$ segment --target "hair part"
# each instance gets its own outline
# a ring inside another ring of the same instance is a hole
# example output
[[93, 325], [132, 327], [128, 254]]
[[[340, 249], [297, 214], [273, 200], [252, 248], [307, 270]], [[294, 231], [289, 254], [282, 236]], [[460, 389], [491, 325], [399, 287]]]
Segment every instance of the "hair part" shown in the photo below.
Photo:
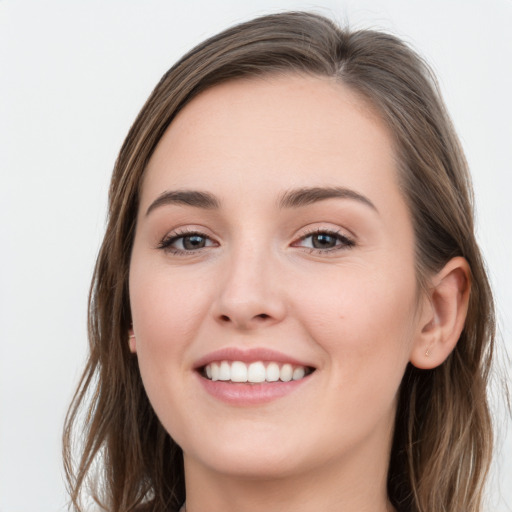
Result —
[[[417, 276], [421, 287], [428, 287], [428, 278], [454, 256], [464, 256], [471, 267], [472, 288], [465, 327], [454, 351], [440, 367], [424, 371], [409, 365], [401, 383], [388, 478], [388, 497], [397, 511], [425, 512], [463, 510], [467, 512], [480, 512], [484, 485], [492, 449], [492, 432], [486, 390], [493, 349], [495, 326], [492, 294], [474, 232], [471, 184], [466, 161], [430, 69], [417, 54], [395, 36], [371, 30], [345, 31], [323, 16], [302, 12], [288, 12], [257, 18], [224, 31], [192, 49], [163, 76], [138, 115], [123, 144], [114, 169], [109, 194], [108, 226], [99, 254], [90, 291], [88, 328], [90, 347], [88, 362], [67, 416], [64, 434], [64, 457], [72, 504], [81, 511], [80, 498], [96, 459], [101, 456], [102, 483], [91, 490], [97, 501], [110, 512], [125, 512], [143, 506], [152, 511], [177, 510], [185, 497], [182, 452], [161, 425], [146, 397], [135, 356], [129, 352], [127, 338], [131, 317], [128, 291], [128, 274], [141, 186], [146, 166], [160, 139], [179, 111], [202, 91], [229, 80], [279, 74], [297, 73], [336, 79], [362, 96], [380, 114], [394, 137], [399, 183], [411, 212], [415, 232]], [[80, 457], [74, 466], [72, 445], [74, 432], [80, 433], [80, 412], [84, 407], [87, 411]]]

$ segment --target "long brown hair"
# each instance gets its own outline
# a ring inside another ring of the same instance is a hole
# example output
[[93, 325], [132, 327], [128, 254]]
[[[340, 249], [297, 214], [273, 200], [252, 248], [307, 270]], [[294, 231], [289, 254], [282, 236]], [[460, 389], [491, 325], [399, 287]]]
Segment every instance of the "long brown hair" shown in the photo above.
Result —
[[[345, 31], [323, 16], [301, 12], [289, 12], [261, 17], [229, 29], [194, 48], [163, 76], [132, 125], [115, 165], [109, 195], [108, 225], [93, 276], [89, 306], [89, 359], [66, 419], [64, 435], [64, 458], [72, 504], [79, 511], [84, 488], [109, 512], [126, 512], [140, 508], [157, 512], [176, 510], [185, 498], [182, 452], [158, 421], [145, 393], [135, 357], [128, 350], [127, 338], [131, 320], [128, 290], [128, 272], [141, 184], [149, 158], [173, 118], [192, 98], [208, 88], [231, 79], [277, 73], [298, 73], [335, 78], [365, 97], [378, 111], [394, 135], [401, 188], [411, 211], [416, 237], [417, 277], [421, 286], [453, 256], [463, 256], [470, 263], [472, 286], [465, 327], [453, 352], [441, 366], [432, 370], [420, 370], [409, 364], [401, 384], [388, 477], [388, 498], [398, 511], [428, 512], [457, 511], [474, 512], [481, 511], [483, 485], [489, 467], [492, 444], [492, 431], [486, 393], [495, 329], [492, 295], [474, 232], [471, 184], [464, 155], [428, 66], [408, 46], [394, 36], [372, 30]], [[75, 463], [73, 457], [74, 434], [80, 435], [79, 456]]]

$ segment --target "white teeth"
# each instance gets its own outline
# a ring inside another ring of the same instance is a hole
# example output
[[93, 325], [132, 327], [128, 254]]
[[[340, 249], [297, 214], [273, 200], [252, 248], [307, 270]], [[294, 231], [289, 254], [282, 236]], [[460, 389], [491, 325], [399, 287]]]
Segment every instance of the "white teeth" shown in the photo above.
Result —
[[293, 370], [292, 379], [293, 380], [298, 380], [302, 379], [305, 375], [305, 371], [303, 367], [298, 367]]
[[231, 381], [236, 382], [247, 382], [247, 366], [242, 362], [236, 361], [231, 364]]
[[254, 362], [249, 365], [247, 378], [248, 382], [257, 383], [266, 381], [266, 372], [264, 364], [261, 362]]
[[220, 365], [218, 379], [222, 381], [226, 381], [230, 380], [231, 376], [230, 366], [228, 362], [226, 361], [222, 361]]
[[212, 380], [215, 381], [219, 380], [219, 365], [216, 363], [212, 363], [211, 366]]
[[276, 362], [273, 362], [269, 363], [266, 369], [266, 380], [269, 382], [274, 382], [279, 380], [280, 372], [279, 366]]
[[271, 362], [266, 365], [261, 361], [252, 362], [248, 365], [240, 361], [236, 361], [230, 362], [225, 360], [218, 362], [214, 362], [205, 366], [204, 373], [207, 378], [213, 381], [229, 381], [239, 383], [243, 383], [247, 382], [251, 383], [274, 382], [278, 381], [287, 382], [294, 380], [299, 380], [305, 377], [307, 372], [305, 367], [301, 366], [294, 366], [288, 363], [281, 366], [275, 362]]
[[292, 380], [293, 373], [293, 369], [291, 365], [289, 364], [284, 364], [281, 369], [280, 372], [280, 378], [283, 382], [287, 382], [291, 380]]

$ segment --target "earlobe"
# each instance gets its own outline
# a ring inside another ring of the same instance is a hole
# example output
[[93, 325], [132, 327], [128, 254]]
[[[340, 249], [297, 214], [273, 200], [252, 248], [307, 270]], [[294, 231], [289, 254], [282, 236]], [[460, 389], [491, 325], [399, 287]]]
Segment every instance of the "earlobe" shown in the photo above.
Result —
[[130, 328], [128, 332], [129, 336], [129, 340], [128, 338], [130, 352], [135, 353], [136, 353], [136, 339], [133, 328]]
[[471, 284], [470, 270], [469, 265], [463, 257], [455, 257], [448, 262], [439, 273], [433, 277], [419, 327], [419, 329], [411, 355], [411, 363], [418, 368], [425, 369], [432, 369], [443, 363], [455, 347], [458, 341], [464, 326], [468, 307]]

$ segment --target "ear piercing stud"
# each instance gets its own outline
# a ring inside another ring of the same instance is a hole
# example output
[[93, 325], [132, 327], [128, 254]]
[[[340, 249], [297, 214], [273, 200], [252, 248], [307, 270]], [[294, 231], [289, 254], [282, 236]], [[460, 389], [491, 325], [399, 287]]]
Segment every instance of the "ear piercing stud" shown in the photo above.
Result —
[[425, 354], [426, 357], [429, 357], [431, 353], [430, 351], [430, 347], [426, 349]]

